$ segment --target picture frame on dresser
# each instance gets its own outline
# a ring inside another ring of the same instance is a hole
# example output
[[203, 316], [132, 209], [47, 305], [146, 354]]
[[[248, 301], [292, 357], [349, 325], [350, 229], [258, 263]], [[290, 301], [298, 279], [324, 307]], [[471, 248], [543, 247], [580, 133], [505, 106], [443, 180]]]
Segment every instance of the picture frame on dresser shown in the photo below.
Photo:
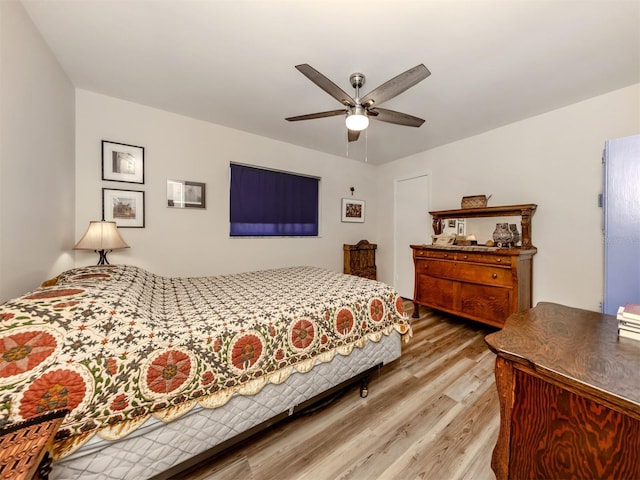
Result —
[[364, 223], [365, 219], [365, 201], [346, 198], [342, 198], [341, 217], [341, 222], [349, 222]]
[[121, 228], [144, 228], [145, 224], [145, 202], [144, 191], [128, 190], [121, 189], [103, 188], [103, 206], [102, 213], [104, 221], [115, 221], [117, 226]]
[[102, 140], [102, 180], [133, 183], [144, 184], [144, 147], [137, 146], [110, 141]]

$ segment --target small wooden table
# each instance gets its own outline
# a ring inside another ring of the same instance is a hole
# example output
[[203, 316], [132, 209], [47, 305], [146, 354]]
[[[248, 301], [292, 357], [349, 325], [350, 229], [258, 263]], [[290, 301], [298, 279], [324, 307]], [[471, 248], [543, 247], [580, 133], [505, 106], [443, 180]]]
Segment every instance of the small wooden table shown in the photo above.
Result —
[[617, 320], [614, 316], [548, 303], [540, 303], [535, 308], [510, 316], [502, 330], [486, 336], [486, 342], [497, 356], [495, 370], [501, 417], [499, 437], [493, 453], [492, 466], [498, 480], [527, 478], [554, 479], [559, 478], [606, 479], [640, 479], [640, 342], [617, 337]]
[[51, 459], [49, 451], [59, 427], [68, 411], [64, 410], [58, 410], [18, 423], [10, 425], [0, 430], [0, 480], [26, 480], [39, 479], [46, 480], [51, 470]]

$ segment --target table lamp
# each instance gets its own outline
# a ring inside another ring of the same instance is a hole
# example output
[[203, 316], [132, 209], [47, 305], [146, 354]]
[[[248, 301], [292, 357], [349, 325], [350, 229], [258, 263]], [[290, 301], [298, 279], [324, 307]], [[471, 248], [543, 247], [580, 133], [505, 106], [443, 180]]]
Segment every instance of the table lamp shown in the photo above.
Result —
[[116, 222], [112, 221], [103, 221], [90, 221], [89, 227], [81, 238], [73, 248], [77, 250], [93, 250], [99, 254], [99, 258], [98, 265], [109, 264], [107, 258], [107, 254], [111, 251], [116, 249], [129, 248], [122, 238], [117, 228]]

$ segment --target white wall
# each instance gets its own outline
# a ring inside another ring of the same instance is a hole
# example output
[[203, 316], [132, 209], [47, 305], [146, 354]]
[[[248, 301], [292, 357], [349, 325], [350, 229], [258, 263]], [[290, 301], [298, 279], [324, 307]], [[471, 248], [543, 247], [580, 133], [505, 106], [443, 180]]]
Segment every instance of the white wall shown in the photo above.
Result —
[[39, 286], [42, 281], [73, 265], [73, 258], [70, 251], [74, 237], [74, 89], [19, 2], [11, 0], [0, 2], [0, 262], [0, 302], [9, 299]]
[[[432, 210], [459, 208], [461, 198], [466, 195], [492, 194], [489, 205], [536, 203], [538, 207], [532, 221], [533, 244], [539, 249], [534, 259], [533, 302], [549, 301], [592, 310], [599, 310], [603, 295], [603, 243], [601, 231], [601, 210], [596, 199], [602, 190], [601, 156], [605, 140], [640, 133], [640, 85], [635, 85], [557, 110], [381, 166], [378, 172], [380, 218], [388, 220], [380, 225], [378, 240], [381, 244], [393, 243], [393, 231], [385, 226], [393, 216], [393, 180], [413, 173], [429, 171], [432, 175]], [[377, 259], [382, 281], [391, 281], [393, 269], [392, 257], [382, 255]], [[489, 239], [490, 231], [472, 232]], [[425, 240], [433, 232], [424, 232]]]
[[[103, 187], [145, 191], [146, 215], [145, 228], [122, 228], [120, 233], [131, 248], [112, 252], [109, 256], [110, 263], [130, 263], [163, 275], [195, 276], [217, 274], [293, 265], [308, 264], [342, 271], [342, 245], [365, 239], [375, 243], [376, 224], [382, 220], [376, 207], [376, 168], [363, 162], [331, 156], [235, 130], [83, 90], [76, 90], [76, 239], [82, 235], [89, 221], [101, 219]], [[229, 235], [228, 172], [229, 162], [239, 162], [321, 177], [321, 238], [230, 239]], [[144, 185], [101, 180], [101, 139], [145, 147], [145, 181]], [[173, 209], [166, 206], [166, 179], [186, 180], [207, 183], [207, 209]], [[355, 188], [354, 198], [365, 200], [367, 204], [365, 224], [340, 223], [341, 197], [351, 197], [350, 186]], [[77, 265], [92, 264], [98, 260], [94, 252], [76, 252]]]

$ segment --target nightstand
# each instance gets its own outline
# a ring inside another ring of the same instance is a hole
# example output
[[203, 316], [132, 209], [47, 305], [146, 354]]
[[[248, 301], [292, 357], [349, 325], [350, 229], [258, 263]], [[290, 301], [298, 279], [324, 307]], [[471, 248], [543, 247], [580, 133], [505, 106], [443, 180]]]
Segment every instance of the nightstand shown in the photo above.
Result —
[[51, 470], [51, 459], [50, 450], [59, 427], [68, 412], [67, 410], [58, 410], [18, 423], [7, 426], [0, 430], [0, 480], [46, 480]]

